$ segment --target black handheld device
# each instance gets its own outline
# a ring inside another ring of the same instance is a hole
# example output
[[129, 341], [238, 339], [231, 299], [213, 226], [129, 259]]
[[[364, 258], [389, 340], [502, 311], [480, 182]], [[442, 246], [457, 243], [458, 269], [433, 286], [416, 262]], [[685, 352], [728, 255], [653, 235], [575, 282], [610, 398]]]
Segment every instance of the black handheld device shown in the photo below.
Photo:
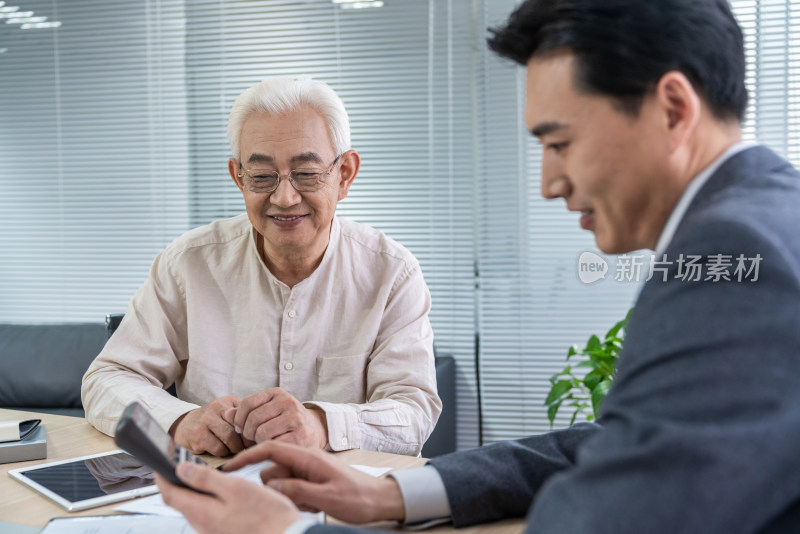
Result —
[[147, 466], [174, 484], [191, 489], [178, 478], [175, 472], [178, 463], [188, 461], [206, 465], [204, 461], [176, 443], [172, 438], [156, 421], [139, 402], [134, 401], [126, 407], [116, 427], [114, 439], [117, 445], [134, 456]]

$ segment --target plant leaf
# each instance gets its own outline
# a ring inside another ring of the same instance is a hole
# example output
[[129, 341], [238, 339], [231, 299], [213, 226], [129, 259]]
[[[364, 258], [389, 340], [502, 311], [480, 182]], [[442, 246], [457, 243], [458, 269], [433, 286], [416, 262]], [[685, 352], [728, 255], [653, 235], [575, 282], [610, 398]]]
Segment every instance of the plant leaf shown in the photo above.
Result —
[[616, 364], [617, 356], [613, 354], [609, 354], [602, 352], [597, 352], [590, 355], [591, 359], [599, 363], [612, 367]]
[[592, 406], [595, 417], [599, 416], [599, 411], [603, 401], [605, 398], [612, 384], [610, 380], [604, 380], [599, 382], [596, 386], [592, 391]]
[[[567, 361], [574, 356], [581, 356], [579, 363], [568, 365], [559, 373], [553, 375], [549, 380], [552, 385], [544, 404], [548, 407], [548, 418], [552, 426], [558, 410], [563, 406], [573, 409], [570, 424], [574, 423], [580, 414], [590, 421], [596, 418], [607, 393], [615, 379], [617, 358], [624, 344], [625, 329], [633, 311], [631, 307], [623, 320], [619, 321], [607, 332], [603, 341], [596, 335], [590, 336], [584, 347], [576, 344], [570, 346], [566, 357]], [[581, 379], [573, 373], [573, 370], [579, 368], [590, 369]]]
[[559, 401], [552, 404], [548, 407], [547, 414], [548, 419], [551, 425], [552, 426], [557, 412], [561, 405], [562, 401]]
[[627, 317], [616, 323], [606, 334], [605, 338], [608, 339], [617, 337], [617, 335], [626, 325], [627, 321]]
[[609, 352], [602, 347], [598, 347], [596, 348], [588, 349], [586, 350], [586, 354], [591, 357], [591, 356], [600, 357], [605, 357], [609, 356]]
[[574, 424], [577, 418], [578, 414], [582, 411], [580, 408], [576, 408], [570, 420], [570, 426]]
[[573, 385], [570, 381], [566, 380], [562, 380], [554, 384], [549, 393], [545, 401], [545, 405], [550, 405], [571, 389], [572, 389]]
[[595, 388], [605, 377], [604, 373], [598, 370], [593, 370], [586, 375], [583, 380], [583, 384], [587, 387], [593, 392]]

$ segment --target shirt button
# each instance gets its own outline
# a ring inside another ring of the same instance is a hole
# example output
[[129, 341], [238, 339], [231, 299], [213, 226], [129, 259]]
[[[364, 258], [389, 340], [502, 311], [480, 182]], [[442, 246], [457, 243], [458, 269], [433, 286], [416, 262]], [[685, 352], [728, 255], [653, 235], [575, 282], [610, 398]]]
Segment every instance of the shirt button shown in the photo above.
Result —
[[296, 316], [296, 312], [293, 310], [292, 310], [288, 312], [288, 316], [291, 318], [294, 318]]
[[383, 450], [383, 446], [382, 445], [378, 445], [377, 447], [377, 451], [380, 452]]
[[343, 436], [341, 439], [341, 442], [343, 446], [347, 446], [347, 438]]
[[292, 370], [293, 368], [293, 364], [290, 362], [286, 362], [284, 366], [285, 369], [288, 370]]

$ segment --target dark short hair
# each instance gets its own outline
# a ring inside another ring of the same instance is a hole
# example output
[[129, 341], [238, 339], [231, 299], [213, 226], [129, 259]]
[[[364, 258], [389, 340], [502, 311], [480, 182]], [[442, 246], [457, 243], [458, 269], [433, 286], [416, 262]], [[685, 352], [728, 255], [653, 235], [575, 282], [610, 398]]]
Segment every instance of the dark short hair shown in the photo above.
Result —
[[724, 120], [743, 119], [747, 103], [743, 35], [726, 0], [527, 0], [512, 13], [505, 27], [490, 29], [489, 47], [500, 55], [525, 65], [531, 58], [561, 49], [570, 50], [576, 57], [576, 90], [610, 96], [627, 113], [637, 116], [644, 98], [667, 71], [678, 70], [686, 76], [716, 118]]

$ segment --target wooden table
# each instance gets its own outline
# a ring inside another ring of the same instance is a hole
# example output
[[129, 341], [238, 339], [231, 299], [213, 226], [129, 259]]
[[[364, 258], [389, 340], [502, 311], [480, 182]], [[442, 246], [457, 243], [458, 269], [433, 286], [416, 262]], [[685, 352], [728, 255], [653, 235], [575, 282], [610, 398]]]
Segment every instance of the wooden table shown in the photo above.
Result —
[[[47, 458], [43, 460], [0, 464], [0, 521], [42, 528], [53, 517], [111, 514], [118, 503], [108, 505], [78, 512], [68, 512], [38, 493], [8, 476], [7, 470], [48, 462], [108, 451], [118, 448], [111, 438], [98, 431], [81, 418], [11, 410], [0, 408], [0, 420], [37, 418], [41, 419], [47, 433]], [[402, 469], [424, 465], [425, 460], [421, 458], [360, 450], [350, 450], [336, 454], [348, 463]], [[494, 534], [515, 534], [522, 531], [523, 520], [508, 520], [487, 525], [457, 530], [463, 534], [490, 532]], [[440, 526], [426, 532], [455, 531], [451, 526]], [[222, 459], [210, 458], [210, 464], [222, 463]], [[386, 528], [392, 529], [394, 524], [385, 524]]]

